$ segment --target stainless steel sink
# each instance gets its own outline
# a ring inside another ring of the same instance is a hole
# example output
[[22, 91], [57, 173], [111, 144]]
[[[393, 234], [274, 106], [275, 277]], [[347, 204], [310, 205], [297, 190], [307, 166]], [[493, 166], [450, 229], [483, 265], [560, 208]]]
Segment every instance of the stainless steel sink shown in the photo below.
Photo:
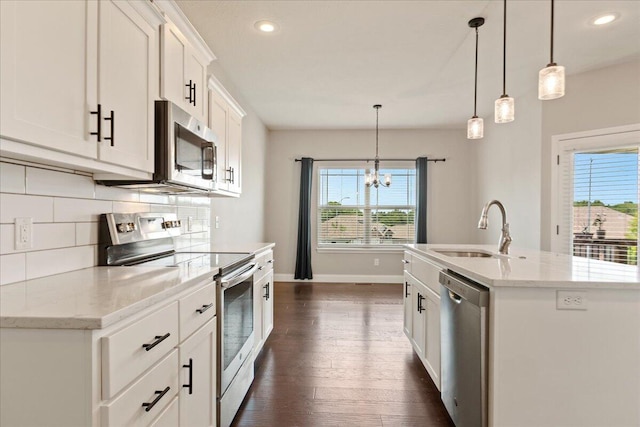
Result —
[[484, 252], [474, 251], [467, 251], [445, 250], [435, 250], [433, 251], [446, 256], [454, 257], [477, 258], [488, 258], [493, 256], [492, 254]]

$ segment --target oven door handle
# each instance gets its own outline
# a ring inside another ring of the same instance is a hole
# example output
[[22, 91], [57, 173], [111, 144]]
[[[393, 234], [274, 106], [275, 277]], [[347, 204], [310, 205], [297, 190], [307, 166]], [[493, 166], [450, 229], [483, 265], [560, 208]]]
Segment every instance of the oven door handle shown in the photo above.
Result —
[[250, 268], [244, 272], [240, 274], [227, 279], [225, 278], [221, 281], [221, 285], [222, 289], [227, 289], [237, 285], [241, 283], [251, 276], [253, 276], [258, 269], [258, 264], [252, 264]]

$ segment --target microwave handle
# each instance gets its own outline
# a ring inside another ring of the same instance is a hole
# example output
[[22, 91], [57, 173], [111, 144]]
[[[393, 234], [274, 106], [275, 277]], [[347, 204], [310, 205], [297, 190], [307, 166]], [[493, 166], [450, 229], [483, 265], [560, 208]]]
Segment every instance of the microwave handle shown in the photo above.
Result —
[[[208, 180], [213, 180], [214, 167], [215, 163], [215, 145], [206, 145], [202, 147], [201, 164], [201, 175], [203, 179]], [[211, 173], [205, 173], [205, 150], [210, 150], [211, 154], [210, 158], [212, 159], [211, 169]]]

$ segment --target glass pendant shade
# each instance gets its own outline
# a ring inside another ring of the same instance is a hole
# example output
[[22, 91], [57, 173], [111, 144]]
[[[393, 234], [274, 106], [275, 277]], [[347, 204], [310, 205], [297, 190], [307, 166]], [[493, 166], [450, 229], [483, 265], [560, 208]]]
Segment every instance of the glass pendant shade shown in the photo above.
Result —
[[560, 98], [565, 95], [565, 67], [551, 64], [539, 71], [538, 94], [538, 98], [541, 100], [548, 100]]
[[475, 116], [468, 120], [467, 133], [467, 139], [479, 139], [483, 138], [483, 119]]
[[515, 112], [514, 99], [506, 95], [504, 95], [495, 101], [495, 123], [507, 123], [513, 121], [515, 116]]

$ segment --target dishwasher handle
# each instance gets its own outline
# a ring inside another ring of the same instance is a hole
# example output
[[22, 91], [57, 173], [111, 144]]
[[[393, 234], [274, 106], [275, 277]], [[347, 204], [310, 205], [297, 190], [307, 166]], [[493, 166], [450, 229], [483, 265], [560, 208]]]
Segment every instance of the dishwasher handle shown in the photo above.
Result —
[[454, 303], [459, 304], [461, 303], [462, 299], [462, 297], [449, 290], [448, 293], [449, 297]]

